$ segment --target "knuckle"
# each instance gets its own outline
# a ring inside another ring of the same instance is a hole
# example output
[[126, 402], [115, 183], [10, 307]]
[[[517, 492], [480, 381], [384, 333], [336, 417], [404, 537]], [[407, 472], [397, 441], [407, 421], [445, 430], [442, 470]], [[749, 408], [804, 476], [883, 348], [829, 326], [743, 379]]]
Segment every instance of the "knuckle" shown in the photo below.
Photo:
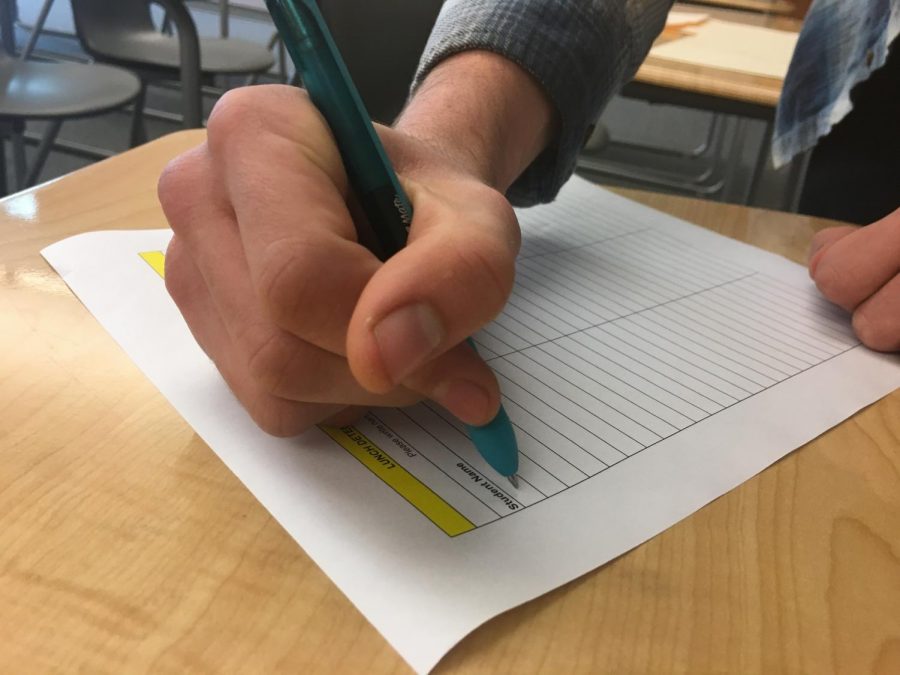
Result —
[[241, 338], [241, 342], [246, 355], [248, 373], [253, 381], [261, 390], [271, 393], [277, 392], [281, 387], [287, 373], [291, 371], [290, 365], [296, 356], [288, 338], [276, 328], [265, 326], [255, 326], [246, 330]]
[[183, 163], [180, 156], [168, 162], [162, 171], [157, 182], [157, 195], [164, 209], [169, 202], [181, 191], [181, 183]]
[[259, 127], [260, 109], [256, 93], [253, 87], [241, 87], [228, 91], [217, 101], [210, 114], [207, 121], [207, 135], [211, 150], [217, 154], [236, 134], [252, 133]]
[[166, 289], [178, 307], [183, 311], [186, 304], [186, 300], [191, 286], [187, 272], [187, 266], [184, 258], [185, 252], [180, 238], [175, 234], [170, 241], [165, 255], [164, 268], [164, 281]]
[[172, 160], [166, 165], [161, 173], [157, 183], [157, 194], [159, 202], [168, 221], [173, 230], [177, 232], [188, 226], [192, 221], [191, 215], [197, 203], [197, 195], [201, 185], [204, 168], [199, 153], [195, 149], [179, 156]]
[[314, 421], [298, 411], [296, 405], [290, 402], [279, 400], [270, 396], [262, 396], [256, 398], [248, 408], [248, 412], [258, 427], [268, 434], [280, 438], [295, 436], [314, 426]]
[[360, 420], [364, 415], [367, 409], [362, 406], [349, 406], [323, 420], [323, 423], [335, 427], [340, 427], [354, 424]]
[[846, 280], [841, 268], [827, 259], [827, 253], [826, 258], [820, 262], [815, 272], [814, 281], [819, 291], [828, 299], [840, 305], [844, 305], [847, 288]]
[[264, 250], [258, 284], [258, 288], [264, 308], [270, 318], [279, 326], [286, 328], [292, 327], [301, 312], [307, 312], [323, 299], [317, 291], [313, 276], [317, 261], [314, 244], [308, 238], [293, 236], [288, 239], [282, 239], [271, 242]]
[[218, 348], [215, 341], [209, 339], [209, 320], [204, 318], [209, 312], [209, 298], [202, 278], [191, 261], [181, 239], [176, 235], [171, 240], [165, 255], [163, 280], [166, 289], [200, 347], [215, 362]]
[[303, 91], [283, 85], [261, 85], [236, 88], [228, 91], [217, 101], [207, 120], [207, 134], [211, 152], [216, 156], [222, 156], [238, 142], [245, 141], [258, 148], [262, 137], [280, 137], [300, 142], [310, 137], [319, 139], [328, 128], [318, 110]]
[[215, 105], [207, 121], [207, 141], [210, 154], [217, 163], [239, 166], [249, 158], [288, 168], [313, 165], [340, 185], [344, 185], [343, 166], [329, 128], [321, 114], [305, 93], [296, 88], [279, 85], [263, 85], [229, 90]]

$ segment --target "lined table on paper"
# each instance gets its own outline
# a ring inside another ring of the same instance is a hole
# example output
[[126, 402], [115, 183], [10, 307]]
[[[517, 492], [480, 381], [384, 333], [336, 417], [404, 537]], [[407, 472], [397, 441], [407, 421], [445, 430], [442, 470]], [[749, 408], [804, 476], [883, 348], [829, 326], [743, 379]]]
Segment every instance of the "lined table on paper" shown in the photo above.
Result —
[[[428, 672], [458, 640], [492, 617], [593, 570], [670, 527], [860, 409], [900, 386], [900, 360], [857, 345], [845, 315], [821, 301], [803, 266], [662, 214], [573, 178], [553, 205], [519, 213], [524, 235], [516, 288], [504, 313], [475, 336], [498, 379], [521, 446], [521, 489], [513, 490], [484, 464], [456, 420], [431, 402], [405, 409], [373, 409], [354, 426], [313, 428], [294, 438], [274, 438], [258, 428], [195, 340], [165, 288], [164, 254], [173, 237], [170, 229], [85, 231], [41, 251], [82, 302], [222, 461], [418, 672]], [[165, 450], [180, 458], [182, 446]]]
[[[515, 426], [521, 452], [521, 490], [511, 490], [494, 476], [469, 442], [462, 425], [435, 404], [427, 403], [405, 410], [373, 410], [354, 430], [417, 478], [471, 524], [447, 534], [459, 534], [517, 512], [585, 480], [675, 434], [858, 345], [846, 319], [810, 287], [770, 275], [701, 248], [670, 230], [671, 218], [636, 205], [578, 180], [565, 188], [566, 198], [539, 210], [518, 212], [524, 236], [515, 286], [504, 312], [474, 338], [500, 381], [504, 405]], [[408, 497], [427, 516], [429, 512]]]

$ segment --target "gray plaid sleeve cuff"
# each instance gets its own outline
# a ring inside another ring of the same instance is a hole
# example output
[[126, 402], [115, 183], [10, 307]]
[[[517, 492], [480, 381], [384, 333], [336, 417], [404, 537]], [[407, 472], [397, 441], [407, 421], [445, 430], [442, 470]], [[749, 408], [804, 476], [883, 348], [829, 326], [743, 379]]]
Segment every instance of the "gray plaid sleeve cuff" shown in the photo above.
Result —
[[510, 59], [532, 75], [542, 86], [559, 112], [560, 132], [554, 144], [527, 168], [506, 194], [513, 203], [522, 206], [551, 201], [574, 170], [576, 157], [598, 116], [610, 98], [638, 68], [654, 39], [662, 29], [671, 0], [448, 0], [443, 6], [420, 62], [413, 86], [413, 91], [438, 62], [459, 52], [476, 49], [491, 51]]

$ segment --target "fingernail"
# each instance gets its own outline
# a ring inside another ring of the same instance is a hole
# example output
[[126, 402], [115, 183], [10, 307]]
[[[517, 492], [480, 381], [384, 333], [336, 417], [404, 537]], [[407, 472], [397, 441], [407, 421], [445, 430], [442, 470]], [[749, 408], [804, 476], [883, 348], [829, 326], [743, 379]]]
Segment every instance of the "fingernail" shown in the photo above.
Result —
[[442, 342], [445, 332], [439, 316], [429, 305], [421, 303], [404, 307], [396, 310], [384, 318], [374, 327], [373, 332], [384, 366], [393, 383], [398, 384], [408, 375], [425, 362], [428, 358]]
[[462, 421], [468, 424], [477, 426], [485, 424], [491, 421], [491, 400], [487, 391], [482, 387], [472, 382], [464, 380], [454, 380], [440, 385], [433, 392], [432, 398]]

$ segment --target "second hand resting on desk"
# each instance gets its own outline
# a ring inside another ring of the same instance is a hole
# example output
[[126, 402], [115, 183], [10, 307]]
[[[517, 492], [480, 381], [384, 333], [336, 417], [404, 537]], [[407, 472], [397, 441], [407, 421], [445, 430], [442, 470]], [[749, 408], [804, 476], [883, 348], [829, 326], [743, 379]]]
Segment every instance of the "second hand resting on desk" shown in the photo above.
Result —
[[[380, 259], [385, 260], [404, 247], [413, 214], [412, 207], [394, 171], [316, 4], [310, 0], [265, 0], [272, 18], [311, 99], [326, 120], [334, 135], [350, 183], [371, 229], [366, 239], [374, 240], [372, 247]], [[487, 463], [517, 488], [518, 450], [514, 432], [507, 414], [501, 405], [496, 417], [484, 426], [466, 426], [471, 440]]]

